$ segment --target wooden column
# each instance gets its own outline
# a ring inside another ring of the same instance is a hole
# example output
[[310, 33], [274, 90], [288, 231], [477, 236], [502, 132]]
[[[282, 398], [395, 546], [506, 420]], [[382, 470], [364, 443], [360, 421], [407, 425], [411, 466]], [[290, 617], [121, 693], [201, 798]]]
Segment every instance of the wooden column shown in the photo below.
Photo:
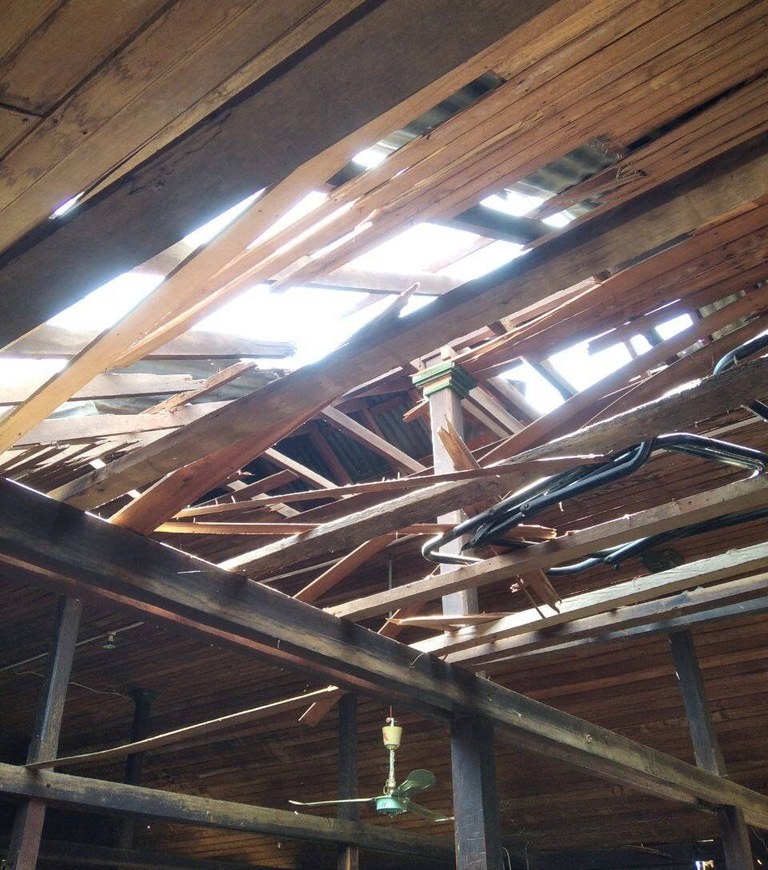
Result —
[[[413, 377], [414, 384], [422, 390], [429, 403], [434, 472], [438, 474], [456, 470], [453, 462], [437, 433], [448, 421], [463, 439], [464, 435], [464, 418], [462, 402], [476, 383], [471, 376], [450, 360], [431, 367]], [[451, 615], [474, 613], [478, 611], [478, 595], [475, 589], [445, 595], [442, 599], [443, 613]], [[457, 524], [467, 517], [462, 510], [448, 512], [437, 517], [438, 522]], [[463, 540], [457, 540], [443, 548], [447, 552], [459, 553]], [[440, 565], [440, 574], [455, 570], [455, 566]]]
[[[33, 733], [27, 756], [27, 763], [56, 757], [64, 706], [76, 645], [81, 613], [81, 600], [63, 596], [58, 599], [45, 684], [38, 707]], [[46, 807], [44, 801], [33, 799], [22, 804], [16, 813], [6, 860], [8, 867], [14, 870], [34, 870], [38, 856]]]
[[[154, 690], [143, 688], [132, 688], [129, 693], [134, 704], [134, 712], [131, 730], [131, 743], [148, 737], [151, 705], [158, 693]], [[141, 770], [145, 753], [135, 753], [127, 757], [124, 778], [125, 783], [131, 785], [139, 785], [141, 780]], [[133, 815], [124, 817], [121, 823], [119, 841], [120, 848], [129, 849], [134, 846], [136, 819]]]
[[494, 733], [492, 722], [478, 716], [466, 716], [455, 719], [452, 726], [451, 750], [456, 866], [458, 870], [503, 870], [503, 863], [495, 769]]
[[[339, 700], [338, 746], [338, 797], [343, 799], [358, 797], [358, 747], [357, 724], [357, 696], [353, 694], [346, 694]], [[359, 870], [359, 846], [345, 844], [340, 846], [338, 852], [338, 870]], [[359, 820], [359, 804], [343, 804], [338, 807], [338, 819], [355, 822]]]
[[[723, 777], [728, 774], [719, 744], [692, 636], [688, 629], [669, 634], [672, 651], [689, 725], [696, 763], [699, 767]], [[753, 870], [754, 866], [748, 830], [742, 811], [732, 805], [716, 809], [727, 870]]]

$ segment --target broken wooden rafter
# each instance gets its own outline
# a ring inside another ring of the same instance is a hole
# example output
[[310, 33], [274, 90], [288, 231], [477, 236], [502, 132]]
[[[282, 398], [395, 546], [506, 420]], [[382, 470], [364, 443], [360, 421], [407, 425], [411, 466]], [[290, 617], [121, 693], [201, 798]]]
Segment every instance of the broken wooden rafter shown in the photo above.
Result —
[[[519, 455], [514, 461], [525, 461], [546, 456], [571, 455], [583, 452], [612, 453], [671, 430], [680, 430], [763, 396], [768, 360], [756, 360], [709, 378], [675, 395], [666, 397], [558, 439]], [[363, 540], [392, 530], [405, 522], [420, 522], [451, 505], [461, 506], [494, 494], [494, 487], [481, 488], [475, 483], [438, 484], [415, 493], [408, 494], [326, 525], [297, 539], [283, 541], [229, 560], [225, 565], [258, 578], [267, 577], [293, 562], [351, 547]], [[516, 482], [519, 487], [533, 478], [522, 473]]]
[[[604, 217], [555, 239], [521, 259], [434, 302], [428, 309], [400, 320], [392, 319], [387, 327], [376, 331], [378, 345], [355, 355], [336, 352], [343, 362], [336, 384], [339, 394], [385, 369], [402, 363], [471, 327], [498, 319], [510, 308], [510, 298], [521, 308], [573, 285], [573, 281], [637, 255], [738, 207], [749, 209], [756, 198], [755, 191], [764, 191], [768, 155], [745, 149], [690, 175], [688, 179], [639, 199]], [[228, 444], [232, 441], [231, 427], [223, 426], [201, 439], [198, 430], [188, 427], [185, 434], [119, 461], [95, 476], [76, 481], [56, 494], [83, 506], [92, 506], [147, 482], [160, 474], [215, 448], [226, 433]], [[279, 388], [268, 386], [258, 393], [259, 412], [265, 420], [279, 419], [257, 438], [252, 435], [253, 455], [262, 452], [255, 445], [269, 446], [286, 433], [284, 421], [289, 404], [283, 391], [293, 390], [294, 383], [301, 384], [303, 421], [316, 412], [317, 385], [306, 369], [284, 379]], [[141, 522], [141, 528], [155, 526], [197, 497], [187, 495], [200, 487], [179, 487], [167, 483], [168, 496], [158, 500], [157, 514]], [[199, 467], [206, 468], [203, 491], [218, 482], [211, 477], [221, 465], [224, 478], [228, 470], [219, 455]], [[232, 413], [237, 420], [252, 403], [247, 401]], [[387, 346], [386, 360], [381, 356], [380, 347]], [[247, 420], [252, 433], [254, 421], [249, 413]], [[323, 364], [327, 376], [331, 358]], [[236, 468], [245, 462], [239, 455]], [[721, 173], [726, 173], [728, 182], [724, 184]]]
[[153, 414], [164, 411], [172, 411], [221, 388], [242, 375], [253, 370], [255, 363], [243, 361], [233, 365], [213, 374], [202, 383], [190, 390], [173, 396], [147, 409], [146, 413]]

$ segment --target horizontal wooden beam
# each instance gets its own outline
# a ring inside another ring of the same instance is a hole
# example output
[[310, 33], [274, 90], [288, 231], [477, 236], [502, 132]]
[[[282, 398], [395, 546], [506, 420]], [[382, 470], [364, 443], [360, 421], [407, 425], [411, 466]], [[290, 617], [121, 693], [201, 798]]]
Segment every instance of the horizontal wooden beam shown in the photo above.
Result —
[[[173, 339], [146, 357], [150, 359], [177, 359], [282, 358], [291, 356], [295, 351], [295, 347], [291, 342], [258, 340], [227, 334], [194, 330]], [[0, 353], [0, 359], [5, 357], [40, 358], [71, 358], [79, 353], [99, 336], [99, 331], [75, 331], [49, 324], [44, 324], [37, 329]]]
[[[132, 373], [108, 373], [99, 375], [73, 396], [72, 400], [80, 401], [87, 400], [175, 394], [198, 388], [204, 382], [185, 374], [171, 375]], [[0, 405], [13, 405], [21, 403], [47, 380], [46, 376], [38, 375], [19, 378], [0, 384]]]
[[[668, 431], [681, 430], [765, 395], [768, 360], [761, 359], [706, 379], [688, 390], [647, 404], [520, 454], [514, 461], [525, 461], [544, 457], [608, 453], [625, 448]], [[393, 499], [368, 510], [332, 521], [312, 532], [255, 550], [228, 561], [227, 567], [248, 572], [251, 577], [265, 578], [296, 561], [307, 559], [355, 545], [374, 536], [392, 531], [404, 522], [411, 523], [426, 520], [450, 509], [455, 509], [493, 495], [490, 486], [481, 494], [475, 480], [471, 492], [469, 483], [443, 484]], [[521, 473], [518, 486], [531, 479]]]
[[[447, 724], [454, 714], [470, 711], [484, 716], [520, 748], [542, 754], [614, 781], [695, 806], [730, 805], [741, 807], [749, 824], [768, 828], [768, 798], [700, 770], [691, 765], [535, 701], [375, 633], [190, 556], [52, 500], [9, 481], [0, 481], [0, 560], [30, 577], [78, 589], [83, 594], [102, 598], [257, 655], [267, 656], [291, 669], [309, 671], [333, 683], [394, 700]], [[51, 798], [60, 794], [63, 800], [88, 783], [77, 777], [57, 791], [65, 774], [34, 773], [6, 766], [0, 768], [0, 788], [24, 796]], [[108, 783], [102, 801], [117, 800], [129, 787]], [[148, 804], [131, 798], [126, 811], [146, 811]], [[199, 801], [210, 811], [212, 801], [184, 798]]]
[[44, 866], [106, 867], [118, 870], [272, 870], [263, 866], [233, 861], [175, 855], [131, 849], [120, 849], [75, 842], [53, 841], [43, 841], [38, 859], [38, 864]]
[[20, 797], [42, 799], [48, 804], [74, 809], [134, 814], [146, 818], [317, 842], [350, 844], [376, 851], [392, 852], [426, 859], [447, 860], [453, 852], [450, 844], [397, 830], [280, 810], [93, 779], [48, 771], [30, 771], [23, 767], [0, 763], [0, 793]]
[[[758, 477], [726, 485], [703, 493], [666, 503], [635, 514], [626, 515], [525, 549], [457, 568], [448, 574], [434, 575], [331, 608], [333, 614], [347, 618], [361, 619], [388, 612], [394, 607], [432, 600], [446, 594], [477, 587], [578, 560], [598, 550], [707, 520], [730, 513], [748, 510], [768, 504], [768, 479]], [[433, 639], [425, 643], [429, 649], [440, 644]], [[471, 642], [472, 634], [464, 631], [461, 636]], [[532, 622], [541, 618], [534, 610]], [[475, 631], [478, 636], [484, 629], [478, 627]]]

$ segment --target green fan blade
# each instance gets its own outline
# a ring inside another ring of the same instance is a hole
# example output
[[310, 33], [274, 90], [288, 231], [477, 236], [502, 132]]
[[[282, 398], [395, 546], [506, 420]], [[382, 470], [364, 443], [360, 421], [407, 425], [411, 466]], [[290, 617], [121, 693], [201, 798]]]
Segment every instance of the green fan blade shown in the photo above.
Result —
[[406, 810], [413, 812], [433, 822], [444, 822], [451, 821], [453, 817], [448, 817], [420, 805], [408, 799], [407, 798], [404, 802]]
[[406, 798], [420, 793], [435, 785], [435, 776], [431, 771], [424, 769], [418, 769], [410, 772], [405, 780], [396, 788], [395, 793], [399, 796]]

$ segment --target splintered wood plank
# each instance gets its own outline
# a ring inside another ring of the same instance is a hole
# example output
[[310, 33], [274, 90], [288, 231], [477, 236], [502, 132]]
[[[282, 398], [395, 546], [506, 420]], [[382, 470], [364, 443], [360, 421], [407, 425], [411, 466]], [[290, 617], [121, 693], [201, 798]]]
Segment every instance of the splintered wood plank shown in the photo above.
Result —
[[251, 362], [240, 362], [219, 371], [191, 390], [173, 396], [147, 409], [146, 413], [152, 414], [164, 411], [172, 411], [212, 392], [229, 383], [243, 374], [253, 370], [256, 365]]

